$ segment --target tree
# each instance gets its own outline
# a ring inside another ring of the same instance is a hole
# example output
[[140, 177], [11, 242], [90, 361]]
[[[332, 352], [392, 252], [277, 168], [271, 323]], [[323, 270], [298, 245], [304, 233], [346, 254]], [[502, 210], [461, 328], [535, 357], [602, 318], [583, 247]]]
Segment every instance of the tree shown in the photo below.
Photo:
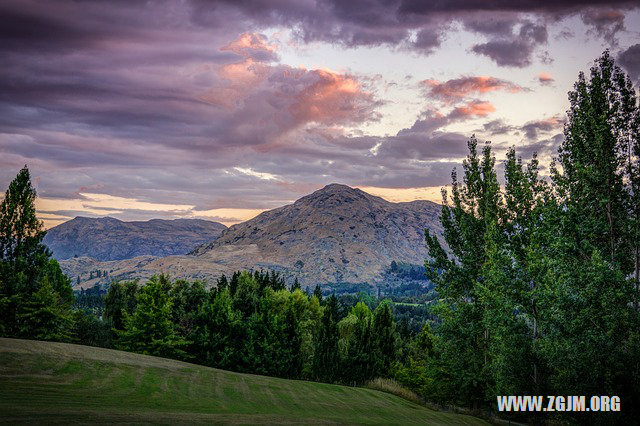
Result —
[[456, 171], [452, 171], [451, 207], [448, 203], [447, 192], [443, 191], [443, 205], [441, 219], [449, 252], [445, 251], [435, 234], [426, 233], [426, 241], [430, 258], [425, 263], [425, 271], [428, 278], [434, 282], [442, 300], [434, 310], [443, 320], [438, 332], [443, 336], [440, 350], [449, 368], [443, 371], [442, 381], [450, 384], [449, 396], [464, 404], [477, 406], [482, 403], [489, 385], [488, 373], [489, 369], [488, 347], [489, 331], [481, 322], [486, 311], [479, 294], [483, 281], [483, 266], [486, 262], [485, 237], [488, 227], [497, 222], [501, 201], [498, 182], [495, 170], [495, 162], [489, 143], [484, 147], [481, 158], [477, 151], [477, 140], [473, 137], [468, 141], [469, 154], [463, 164], [464, 173], [463, 184], [458, 182]]
[[117, 346], [123, 349], [144, 354], [166, 357], [185, 357], [186, 353], [181, 349], [188, 343], [176, 334], [174, 325], [171, 320], [172, 316], [172, 302], [166, 289], [170, 286], [167, 276], [161, 275], [152, 277], [140, 290], [136, 297], [136, 308], [132, 315], [124, 314], [124, 331], [116, 330], [118, 337]]
[[215, 296], [203, 304], [198, 313], [193, 337], [196, 359], [208, 366], [229, 369], [236, 369], [238, 365], [238, 360], [242, 346], [242, 341], [245, 333], [241, 322], [242, 318], [240, 313], [234, 311], [232, 298], [228, 287], [215, 292]]
[[626, 394], [631, 399], [640, 392], [640, 371], [636, 368], [623, 373], [620, 365], [637, 365], [640, 357], [637, 344], [640, 321], [637, 310], [639, 277], [638, 264], [639, 195], [638, 104], [630, 80], [605, 52], [592, 67], [588, 81], [582, 72], [569, 96], [571, 104], [565, 129], [565, 140], [559, 150], [559, 168], [553, 170], [553, 182], [558, 208], [554, 216], [554, 234], [547, 233], [541, 263], [546, 273], [543, 277], [551, 290], [541, 294], [541, 302], [553, 316], [544, 332], [548, 337], [542, 341], [544, 354], [551, 360], [550, 382], [557, 389], [570, 389], [593, 394]]
[[338, 330], [340, 338], [338, 344], [341, 357], [341, 381], [351, 385], [358, 385], [374, 378], [376, 374], [376, 350], [375, 339], [373, 333], [373, 328], [374, 316], [369, 307], [364, 302], [359, 302], [353, 306], [350, 313], [338, 323]]
[[333, 294], [327, 301], [323, 308], [322, 316], [318, 334], [316, 340], [313, 362], [313, 376], [315, 380], [333, 383], [338, 379], [337, 371], [337, 367], [340, 363], [338, 348], [338, 306], [336, 297]]
[[194, 329], [197, 315], [207, 298], [207, 293], [202, 282], [197, 281], [192, 283], [182, 280], [177, 280], [173, 285], [170, 291], [170, 295], [172, 302], [172, 321], [176, 326], [177, 333], [186, 339], [191, 341], [191, 335]]
[[321, 287], [318, 283], [314, 289], [313, 296], [314, 296], [320, 301], [318, 302], [322, 302], [323, 298], [323, 295]]
[[103, 320], [98, 319], [92, 312], [86, 309], [78, 309], [73, 312], [73, 325], [71, 341], [78, 344], [108, 348], [112, 348], [112, 334], [111, 330], [112, 326], [111, 321], [107, 319]]
[[564, 140], [559, 149], [559, 163], [562, 171], [554, 170], [554, 183], [561, 201], [566, 207], [567, 222], [581, 225], [565, 228], [573, 238], [576, 255], [589, 258], [594, 249], [598, 250], [607, 261], [617, 263], [625, 273], [631, 272], [633, 259], [628, 254], [631, 248], [628, 233], [627, 216], [628, 195], [625, 189], [625, 172], [629, 171], [630, 127], [638, 122], [633, 118], [637, 111], [630, 103], [635, 103], [635, 97], [622, 71], [615, 65], [606, 51], [591, 69], [589, 82], [582, 71], [569, 95], [570, 105]]
[[383, 302], [379, 304], [374, 313], [373, 330], [373, 334], [375, 342], [375, 354], [376, 358], [375, 373], [376, 376], [386, 376], [390, 374], [390, 369], [392, 362], [396, 359], [395, 340], [395, 326], [391, 309], [388, 302]]
[[105, 317], [111, 321], [114, 329], [122, 331], [125, 327], [125, 316], [133, 314], [137, 304], [137, 298], [136, 296], [140, 289], [136, 280], [126, 282], [116, 282], [111, 284], [107, 293], [105, 300], [105, 308], [104, 313]]
[[36, 192], [31, 183], [29, 169], [25, 166], [10, 184], [0, 205], [0, 307], [0, 321], [3, 325], [0, 330], [4, 335], [37, 338], [45, 338], [49, 340], [66, 339], [68, 334], [70, 308], [73, 298], [70, 281], [61, 271], [59, 265], [55, 260], [49, 259], [50, 253], [46, 246], [42, 243], [45, 233], [42, 222], [37, 219], [35, 206]]
[[20, 308], [17, 319], [20, 329], [20, 336], [41, 340], [67, 341], [70, 337], [70, 329], [72, 325], [72, 321], [69, 306], [62, 302], [59, 295], [55, 292], [50, 283], [48, 277], [45, 276], [40, 283], [39, 289], [30, 297], [26, 300]]
[[301, 288], [301, 286], [299, 282], [297, 277], [296, 277], [293, 284], [292, 285], [290, 289], [291, 292], [293, 292], [296, 290], [300, 290]]

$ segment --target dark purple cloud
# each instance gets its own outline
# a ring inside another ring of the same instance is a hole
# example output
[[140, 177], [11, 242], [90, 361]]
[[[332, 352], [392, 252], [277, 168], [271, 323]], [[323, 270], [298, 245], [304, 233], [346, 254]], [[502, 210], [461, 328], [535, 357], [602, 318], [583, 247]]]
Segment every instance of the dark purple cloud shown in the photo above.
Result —
[[508, 134], [515, 130], [515, 127], [507, 124], [501, 119], [497, 119], [484, 123], [482, 128], [480, 131], [484, 134], [491, 136]]
[[581, 14], [583, 22], [593, 28], [593, 32], [598, 36], [602, 38], [612, 46], [617, 46], [616, 34], [625, 29], [624, 24], [624, 13], [615, 9], [588, 9]]
[[501, 66], [514, 67], [524, 67], [531, 64], [531, 58], [532, 54], [538, 45], [546, 43], [548, 37], [547, 30], [545, 25], [527, 21], [523, 21], [520, 25], [519, 29], [516, 33], [496, 38], [485, 43], [476, 44], [472, 47], [472, 51], [478, 54], [486, 56], [493, 60], [497, 64]]
[[624, 50], [619, 54], [617, 59], [619, 63], [626, 71], [631, 79], [637, 82], [640, 82], [640, 44], [635, 44]]
[[[217, 1], [193, 0], [192, 20], [201, 26], [224, 25], [224, 16], [232, 16], [235, 21], [247, 26], [259, 27], [280, 26], [294, 28], [300, 40], [305, 42], [322, 41], [341, 44], [349, 47], [386, 45], [406, 47], [427, 54], [439, 47], [444, 32], [451, 22], [461, 21], [468, 30], [491, 36], [488, 46], [478, 47], [478, 52], [508, 66], [519, 66], [527, 60], [515, 57], [515, 48], [509, 49], [507, 45], [525, 47], [530, 55], [536, 44], [544, 43], [533, 34], [513, 33], [516, 25], [527, 26], [527, 21], [520, 16], [526, 13], [536, 14], [546, 20], [557, 20], [569, 15], [582, 13], [587, 6], [597, 14], [600, 9], [615, 10], [637, 7], [637, 2], [632, 0], [606, 1], [602, 0], [526, 1], [504, 1], [464, 0], [440, 2], [416, 0], [319, 0], [312, 3], [294, 0], [277, 0]], [[411, 39], [412, 32], [416, 32], [416, 39]], [[540, 36], [543, 30], [537, 27], [537, 31]]]
[[555, 130], [561, 129], [564, 124], [564, 120], [557, 116], [552, 117], [548, 118], [529, 122], [523, 125], [521, 129], [524, 133], [526, 138], [531, 141], [536, 140], [540, 132], [549, 132]]

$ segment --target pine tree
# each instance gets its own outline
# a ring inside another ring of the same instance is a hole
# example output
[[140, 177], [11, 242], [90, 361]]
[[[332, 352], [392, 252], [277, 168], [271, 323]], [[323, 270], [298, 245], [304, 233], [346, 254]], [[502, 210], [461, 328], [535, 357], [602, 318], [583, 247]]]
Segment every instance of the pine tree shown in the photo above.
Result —
[[112, 322], [114, 330], [122, 330], [125, 328], [125, 316], [133, 314], [137, 304], [137, 298], [136, 296], [140, 289], [136, 280], [129, 282], [120, 282], [112, 283], [109, 288], [105, 300], [105, 305], [104, 316]]
[[125, 326], [124, 331], [117, 331], [118, 339], [117, 346], [123, 349], [144, 354], [167, 357], [180, 357], [184, 358], [186, 354], [182, 349], [188, 343], [176, 334], [174, 325], [171, 320], [172, 310], [172, 302], [166, 290], [168, 278], [161, 275], [152, 277], [141, 289], [136, 296], [137, 305], [132, 315], [125, 315], [124, 320]]
[[395, 336], [395, 325], [393, 319], [393, 315], [389, 303], [384, 302], [379, 304], [374, 313], [373, 332], [375, 343], [376, 359], [375, 372], [375, 376], [388, 376], [390, 372], [391, 363], [396, 359]]
[[291, 292], [295, 291], [296, 289], [300, 290], [301, 289], [301, 285], [300, 284], [297, 277], [296, 277], [293, 284], [292, 285], [290, 289]]
[[338, 348], [338, 306], [336, 296], [330, 296], [324, 306], [319, 331], [317, 335], [313, 360], [313, 376], [315, 380], [333, 383], [338, 379], [338, 367], [340, 363]]
[[314, 290], [313, 295], [314, 296], [321, 302], [322, 302], [323, 298], [322, 290], [320, 285], [318, 284], [317, 284]]
[[193, 336], [196, 359], [206, 365], [219, 368], [232, 369], [237, 368], [245, 330], [241, 322], [241, 315], [233, 310], [233, 301], [229, 289], [225, 288], [216, 292], [216, 296], [199, 309]]
[[20, 328], [20, 335], [26, 337], [41, 340], [68, 341], [70, 337], [70, 331], [72, 324], [72, 317], [67, 305], [60, 300], [60, 296], [55, 292], [50, 283], [48, 277], [45, 276], [40, 283], [39, 289], [21, 306], [17, 317], [17, 321]]

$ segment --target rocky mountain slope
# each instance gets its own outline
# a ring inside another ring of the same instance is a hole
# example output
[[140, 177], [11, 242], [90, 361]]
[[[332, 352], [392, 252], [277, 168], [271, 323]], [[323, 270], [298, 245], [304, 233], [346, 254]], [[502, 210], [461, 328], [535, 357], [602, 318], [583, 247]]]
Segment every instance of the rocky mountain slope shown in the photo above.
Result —
[[439, 218], [441, 206], [428, 201], [393, 203], [345, 185], [331, 184], [289, 205], [265, 212], [248, 221], [229, 227], [216, 239], [200, 246], [187, 256], [142, 257], [116, 262], [101, 263], [87, 258], [70, 259], [62, 263], [63, 269], [73, 278], [80, 275], [83, 288], [104, 280], [83, 281], [89, 271], [102, 269], [109, 271], [109, 279], [147, 278], [155, 273], [168, 273], [173, 278], [204, 279], [213, 284], [219, 274], [241, 269], [272, 269], [280, 271], [291, 280], [296, 276], [305, 286], [367, 283], [371, 285], [379, 285], [393, 261], [421, 266], [427, 256], [424, 240], [425, 229], [442, 234]]
[[250, 220], [230, 227], [216, 240], [195, 250], [192, 255], [205, 259], [235, 258], [249, 264], [252, 259], [266, 266], [274, 265], [295, 273], [302, 282], [372, 282], [394, 261], [422, 265], [427, 255], [424, 240], [425, 228], [440, 232], [439, 217], [441, 206], [428, 201], [418, 201], [403, 203], [392, 203], [345, 185], [332, 184], [298, 200], [293, 204], [265, 212]]
[[146, 255], [162, 257], [173, 255], [186, 254], [202, 243], [215, 240], [226, 228], [224, 224], [198, 219], [186, 219], [166, 220], [154, 219], [149, 221], [125, 222], [110, 217], [98, 218], [77, 217], [69, 221], [50, 229], [45, 236], [44, 242], [52, 251], [55, 258], [59, 260], [85, 256], [101, 261], [121, 260]]

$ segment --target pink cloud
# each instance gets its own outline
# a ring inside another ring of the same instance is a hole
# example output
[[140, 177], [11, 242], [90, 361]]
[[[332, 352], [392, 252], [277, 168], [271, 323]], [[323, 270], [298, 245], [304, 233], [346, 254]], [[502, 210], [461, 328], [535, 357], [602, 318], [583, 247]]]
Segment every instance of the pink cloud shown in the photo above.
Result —
[[511, 82], [487, 76], [478, 76], [474, 77], [463, 77], [442, 82], [432, 79], [425, 80], [420, 83], [427, 88], [427, 95], [449, 102], [463, 98], [472, 94], [485, 93], [496, 91], [505, 91], [511, 93], [517, 93], [524, 89], [520, 86]]
[[540, 83], [544, 85], [548, 85], [554, 82], [555, 80], [550, 73], [546, 72], [540, 72], [537, 77]]
[[491, 103], [486, 101], [475, 100], [467, 103], [461, 106], [456, 107], [448, 116], [452, 118], [471, 117], [475, 116], [478, 117], [482, 117], [486, 116], [491, 113], [496, 111], [495, 107]]
[[314, 122], [329, 125], [341, 123], [354, 123], [366, 121], [375, 118], [371, 106], [377, 104], [372, 93], [365, 91], [357, 79], [353, 76], [339, 74], [326, 70], [312, 70], [307, 72], [308, 76], [312, 82], [296, 94], [294, 102], [290, 105], [290, 111], [298, 123]]

